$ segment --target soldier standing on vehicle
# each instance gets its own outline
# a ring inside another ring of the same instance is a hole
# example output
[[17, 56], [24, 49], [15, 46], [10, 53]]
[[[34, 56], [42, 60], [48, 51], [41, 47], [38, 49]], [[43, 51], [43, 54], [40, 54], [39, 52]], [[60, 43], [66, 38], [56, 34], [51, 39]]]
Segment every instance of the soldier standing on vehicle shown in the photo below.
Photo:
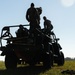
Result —
[[53, 24], [52, 26], [51, 21], [46, 18], [46, 16], [43, 17], [44, 21], [44, 28], [47, 33], [50, 33], [53, 28]]
[[31, 5], [29, 9], [27, 10], [26, 14], [26, 18], [29, 23], [30, 21], [30, 31], [32, 31], [33, 32], [35, 28], [40, 28], [39, 23], [40, 17], [38, 12], [34, 6], [34, 3], [31, 3]]

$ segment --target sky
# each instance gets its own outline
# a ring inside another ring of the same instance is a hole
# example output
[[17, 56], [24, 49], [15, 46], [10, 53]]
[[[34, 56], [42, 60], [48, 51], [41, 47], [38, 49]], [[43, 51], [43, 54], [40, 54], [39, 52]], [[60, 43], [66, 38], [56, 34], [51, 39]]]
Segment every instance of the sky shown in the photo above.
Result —
[[[62, 52], [63, 52], [65, 57], [70, 57], [74, 58], [75, 56], [75, 0], [0, 0], [0, 32], [1, 34], [1, 29], [5, 26], [17, 25], [24, 24], [22, 25], [27, 24], [29, 24], [25, 17], [27, 9], [29, 8], [31, 3], [33, 2], [35, 5], [35, 7], [42, 7], [42, 13], [40, 17], [41, 17], [40, 24], [41, 28], [43, 28], [43, 16], [45, 16], [50, 20], [51, 20], [53, 27], [54, 27], [53, 30], [57, 37], [58, 38], [60, 38], [59, 42], [62, 47]], [[12, 31], [15, 37], [15, 33], [17, 29], [15, 27], [15, 30], [12, 30]], [[0, 57], [0, 59], [4, 59], [4, 57]]]

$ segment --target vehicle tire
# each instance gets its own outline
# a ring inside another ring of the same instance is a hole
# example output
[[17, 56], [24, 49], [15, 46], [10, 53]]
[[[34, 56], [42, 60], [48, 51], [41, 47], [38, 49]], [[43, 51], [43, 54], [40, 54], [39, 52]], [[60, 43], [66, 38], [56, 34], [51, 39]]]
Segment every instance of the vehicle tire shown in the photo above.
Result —
[[7, 69], [13, 69], [17, 68], [17, 58], [15, 54], [8, 54], [10, 55], [6, 55], [5, 58], [5, 65]]
[[58, 66], [60, 66], [64, 65], [65, 59], [64, 61], [64, 56], [63, 52], [60, 52], [59, 56], [58, 57], [58, 63], [57, 61]]

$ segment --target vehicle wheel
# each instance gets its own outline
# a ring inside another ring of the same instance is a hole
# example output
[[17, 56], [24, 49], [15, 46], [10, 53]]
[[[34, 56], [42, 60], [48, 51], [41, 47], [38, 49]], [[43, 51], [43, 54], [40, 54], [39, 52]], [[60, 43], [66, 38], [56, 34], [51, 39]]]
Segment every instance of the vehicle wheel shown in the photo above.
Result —
[[46, 68], [51, 68], [52, 64], [52, 60], [53, 61], [51, 57], [51, 54], [46, 54], [44, 55], [43, 66]]
[[15, 54], [8, 54], [10, 55], [6, 55], [5, 60], [5, 65], [7, 69], [13, 69], [17, 67], [17, 56], [16, 58]]
[[58, 63], [57, 61], [58, 66], [60, 66], [64, 65], [64, 56], [63, 52], [60, 52], [59, 56], [58, 57]]

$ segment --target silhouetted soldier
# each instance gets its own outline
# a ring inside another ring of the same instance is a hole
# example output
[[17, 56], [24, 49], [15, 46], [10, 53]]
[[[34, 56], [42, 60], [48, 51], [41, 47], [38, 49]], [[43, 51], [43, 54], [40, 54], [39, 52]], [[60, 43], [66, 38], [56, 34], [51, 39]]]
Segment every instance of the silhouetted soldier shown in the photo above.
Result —
[[[38, 12], [39, 16], [39, 18], [42, 13], [42, 7], [37, 7], [36, 9]], [[40, 19], [38, 19], [39, 25], [40, 23]]]
[[50, 33], [53, 28], [53, 24], [52, 26], [51, 21], [46, 18], [46, 16], [43, 17], [44, 21], [44, 30], [48, 33]]
[[34, 32], [35, 28], [40, 28], [39, 23], [40, 18], [39, 14], [37, 10], [34, 6], [34, 3], [31, 3], [31, 5], [29, 9], [27, 10], [26, 14], [26, 18], [29, 23], [30, 21], [30, 31], [33, 32]]
[[23, 25], [20, 25], [19, 28], [16, 33], [17, 37], [24, 37], [28, 35], [29, 33], [28, 34], [28, 29], [23, 27]]

